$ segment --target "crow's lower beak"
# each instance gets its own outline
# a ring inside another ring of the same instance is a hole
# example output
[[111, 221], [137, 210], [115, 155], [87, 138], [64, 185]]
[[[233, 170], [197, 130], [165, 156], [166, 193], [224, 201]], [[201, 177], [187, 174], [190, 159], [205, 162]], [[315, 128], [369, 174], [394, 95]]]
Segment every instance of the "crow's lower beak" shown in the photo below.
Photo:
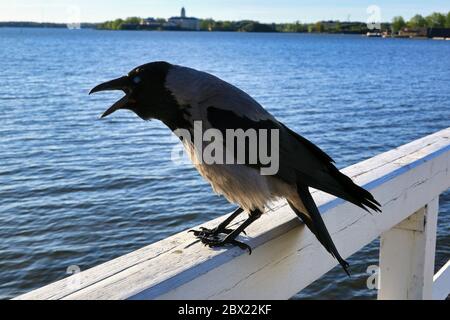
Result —
[[112, 105], [112, 106], [105, 111], [100, 118], [103, 118], [111, 114], [117, 110], [126, 108], [127, 105], [129, 101], [128, 96], [129, 95], [126, 95], [123, 97]]
[[130, 87], [130, 81], [127, 75], [119, 78], [100, 84], [93, 88], [89, 93], [90, 94], [102, 91], [117, 90], [121, 90], [127, 94], [115, 103], [108, 109], [102, 114], [101, 118], [105, 117], [119, 109], [123, 109], [126, 108], [129, 101]]

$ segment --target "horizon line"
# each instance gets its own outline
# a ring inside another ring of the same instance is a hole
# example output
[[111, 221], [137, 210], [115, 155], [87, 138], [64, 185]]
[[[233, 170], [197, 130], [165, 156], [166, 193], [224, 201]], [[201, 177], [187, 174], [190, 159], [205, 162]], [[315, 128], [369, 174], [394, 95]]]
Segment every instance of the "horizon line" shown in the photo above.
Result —
[[[236, 20], [230, 19], [231, 20], [225, 19], [221, 19], [217, 20], [213, 18], [195, 18], [201, 20], [207, 20], [211, 19], [217, 22], [228, 21], [233, 22], [246, 21], [250, 21], [259, 23], [264, 24], [284, 24], [291, 23], [308, 24], [320, 22], [329, 22], [352, 23], [367, 23], [367, 21], [353, 20], [345, 20], [345, 21], [337, 19], [338, 20], [320, 20], [309, 22], [305, 22], [300, 20], [280, 22], [266, 22], [258, 20], [248, 18], [242, 19], [234, 19]], [[71, 24], [75, 22], [64, 22], [46, 21], [24, 20], [0, 20], [0, 23], [38, 23], [42, 24], [46, 23], [53, 24]], [[109, 20], [90, 22], [85, 21], [77, 22], [75, 23], [86, 24], [100, 24], [109, 21], [114, 21], [120, 19], [124, 20], [128, 18], [132, 18], [137, 17], [135, 18], [147, 19], [145, 18], [136, 16], [132, 16], [124, 18], [117, 18]], [[389, 21], [382, 21], [378, 23], [392, 23]], [[154, 19], [159, 19], [162, 17], [157, 17]], [[170, 18], [161, 18], [167, 20]], [[152, 17], [147, 17], [148, 18]]]

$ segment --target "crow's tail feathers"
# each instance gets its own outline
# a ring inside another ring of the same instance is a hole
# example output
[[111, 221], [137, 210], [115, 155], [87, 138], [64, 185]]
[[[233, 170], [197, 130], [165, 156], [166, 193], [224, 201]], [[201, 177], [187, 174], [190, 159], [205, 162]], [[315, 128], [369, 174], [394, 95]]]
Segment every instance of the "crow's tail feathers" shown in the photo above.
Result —
[[301, 219], [311, 231], [315, 235], [319, 241], [332, 256], [337, 259], [348, 276], [350, 276], [348, 269], [349, 265], [340, 255], [337, 250], [326, 227], [317, 207], [309, 191], [307, 186], [302, 185], [298, 184], [297, 186], [298, 194], [303, 203], [304, 206], [307, 211], [306, 213], [301, 211], [301, 208], [296, 208], [292, 202], [288, 201], [288, 203], [293, 210]]
[[381, 207], [380, 203], [376, 200], [370, 192], [361, 187], [357, 185], [347, 176], [335, 168], [332, 171], [332, 175], [339, 184], [340, 184], [342, 193], [343, 193], [342, 198], [370, 212], [368, 209], [369, 208], [377, 212], [381, 212], [380, 206]]
[[327, 173], [320, 175], [319, 178], [310, 179], [307, 175], [305, 180], [306, 184], [312, 187], [334, 195], [350, 202], [360, 207], [369, 212], [369, 208], [376, 212], [381, 212], [380, 205], [369, 191], [355, 184], [349, 177], [342, 173], [330, 163], [328, 166]]

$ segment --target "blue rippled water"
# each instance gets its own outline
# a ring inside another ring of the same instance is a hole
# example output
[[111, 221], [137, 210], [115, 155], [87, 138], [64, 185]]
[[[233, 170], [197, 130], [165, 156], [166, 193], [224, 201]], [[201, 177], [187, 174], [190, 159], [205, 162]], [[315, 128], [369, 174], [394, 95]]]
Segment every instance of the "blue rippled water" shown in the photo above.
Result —
[[[145, 122], [128, 112], [122, 111], [102, 121], [98, 120], [99, 115], [119, 97], [119, 93], [87, 96], [89, 89], [100, 82], [122, 75], [135, 66], [155, 60], [165, 60], [211, 72], [247, 91], [283, 122], [320, 146], [335, 159], [340, 168], [344, 167], [450, 126], [450, 42], [367, 38], [359, 36], [331, 36], [323, 35], [169, 32], [115, 32], [87, 30], [36, 29], [0, 29], [0, 298], [9, 298], [65, 277], [67, 266], [77, 265], [84, 270], [230, 211], [234, 207], [215, 194], [190, 165], [173, 163], [170, 159], [172, 147], [177, 143], [168, 130], [156, 121]], [[373, 298], [377, 293], [366, 288], [366, 267], [378, 262], [378, 245], [376, 241], [350, 258], [354, 277], [348, 279], [338, 267], [294, 298]], [[436, 267], [441, 266], [450, 256], [450, 192], [441, 196]]]

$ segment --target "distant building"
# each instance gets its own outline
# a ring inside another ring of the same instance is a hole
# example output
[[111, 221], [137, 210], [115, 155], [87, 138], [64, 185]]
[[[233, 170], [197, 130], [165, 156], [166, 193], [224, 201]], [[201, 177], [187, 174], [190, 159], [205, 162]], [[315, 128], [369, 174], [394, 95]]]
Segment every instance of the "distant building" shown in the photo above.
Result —
[[142, 18], [140, 25], [143, 26], [150, 28], [157, 28], [161, 27], [161, 22], [160, 22], [155, 19], [151, 17], [143, 19]]
[[428, 37], [433, 38], [443, 38], [450, 39], [450, 28], [429, 28], [427, 34], [428, 32]]
[[425, 38], [423, 37], [434, 38], [450, 38], [450, 28], [430, 28], [422, 27], [420, 28], [405, 28], [401, 29], [398, 33], [398, 36], [403, 37], [408, 37], [412, 38], [419, 37]]
[[400, 30], [399, 29], [398, 35], [401, 37], [427, 37], [427, 28], [408, 28], [406, 27]]
[[183, 7], [181, 10], [180, 16], [173, 17], [169, 18], [167, 24], [166, 22], [165, 27], [172, 28], [177, 28], [187, 30], [199, 30], [200, 28], [200, 20], [196, 18], [192, 17], [187, 17], [185, 8]]

